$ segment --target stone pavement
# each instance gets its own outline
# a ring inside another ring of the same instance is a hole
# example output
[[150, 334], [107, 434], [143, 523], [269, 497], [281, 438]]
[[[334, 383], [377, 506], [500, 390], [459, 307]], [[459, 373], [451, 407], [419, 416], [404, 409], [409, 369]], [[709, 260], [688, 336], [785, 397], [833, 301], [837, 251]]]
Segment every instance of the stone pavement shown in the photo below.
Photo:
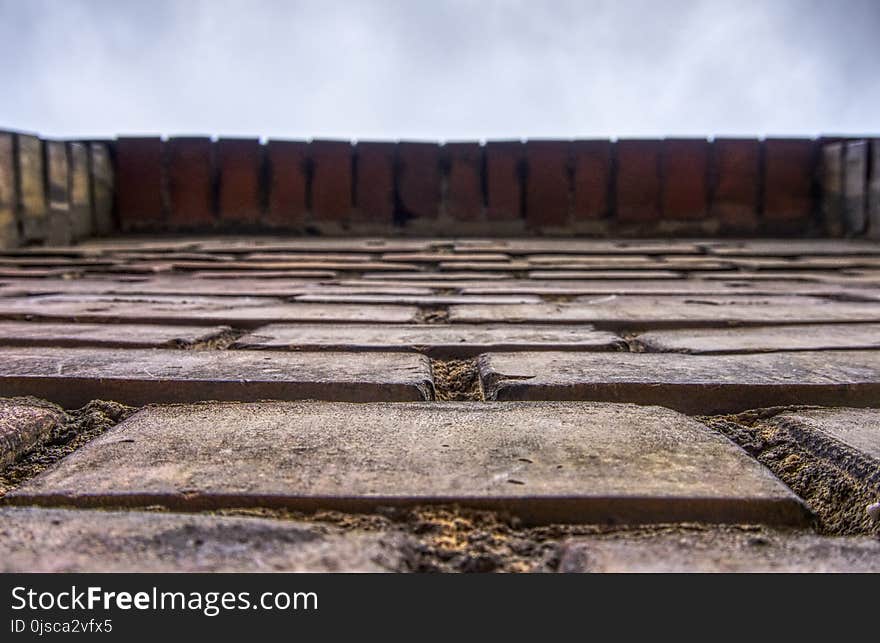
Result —
[[[64, 247], [26, 247], [0, 252], [0, 469], [0, 563], [4, 571], [273, 571], [878, 571], [880, 526], [865, 511], [880, 496], [880, 245], [862, 240], [664, 240], [315, 238], [174, 236], [95, 239]], [[109, 421], [92, 400], [121, 403]]]

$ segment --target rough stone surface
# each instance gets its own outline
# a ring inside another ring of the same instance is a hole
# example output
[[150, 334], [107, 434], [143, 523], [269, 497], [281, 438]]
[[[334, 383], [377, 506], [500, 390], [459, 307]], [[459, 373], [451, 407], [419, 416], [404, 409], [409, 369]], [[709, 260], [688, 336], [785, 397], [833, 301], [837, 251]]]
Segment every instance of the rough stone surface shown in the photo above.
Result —
[[263, 327], [242, 337], [233, 346], [237, 348], [259, 349], [373, 351], [402, 350], [424, 352], [432, 356], [460, 357], [476, 355], [487, 351], [530, 350], [618, 350], [626, 346], [621, 338], [609, 332], [595, 330], [587, 326], [463, 325], [387, 325], [379, 327], [362, 325], [285, 325], [278, 324]]
[[[808, 409], [782, 413], [776, 416], [774, 420], [797, 424], [806, 432], [811, 432], [823, 437], [833, 439], [843, 443], [848, 447], [876, 461], [880, 467], [880, 409], [850, 408], [832, 408], [830, 409]], [[877, 477], [878, 493], [880, 493], [880, 476]]]
[[776, 478], [726, 439], [697, 422], [666, 409], [604, 404], [491, 404], [478, 406], [465, 402], [437, 404], [323, 404], [307, 403], [221, 404], [145, 408], [7, 496], [12, 502], [90, 506], [158, 504], [189, 509], [229, 506], [273, 506], [293, 509], [370, 510], [380, 506], [402, 506], [453, 501], [468, 506], [509, 510], [529, 522], [639, 522], [678, 521], [801, 523], [808, 517], [801, 503]]
[[407, 544], [405, 537], [392, 533], [344, 532], [319, 524], [257, 518], [136, 512], [96, 511], [0, 507], [0, 572], [322, 572], [368, 572], [399, 571]]
[[0, 469], [14, 462], [17, 457], [25, 453], [49, 435], [54, 427], [62, 420], [59, 412], [48, 407], [30, 403], [26, 400], [6, 399], [0, 399]]
[[572, 539], [562, 549], [559, 572], [656, 573], [752, 572], [821, 573], [835, 572], [846, 573], [880, 572], [880, 541], [870, 537], [829, 538], [798, 531], [779, 531], [751, 528], [722, 527], [711, 529], [675, 528], [637, 534], [624, 533]]
[[698, 329], [655, 331], [640, 334], [637, 338], [638, 344], [646, 350], [653, 352], [681, 352], [697, 354], [817, 350], [864, 349], [880, 349], [880, 324], [839, 324], [827, 325], [778, 326], [731, 329]]
[[527, 352], [485, 354], [479, 360], [483, 388], [487, 399], [510, 400], [584, 400], [663, 405], [686, 413], [712, 414], [732, 412], [755, 408], [796, 404], [872, 406], [880, 397], [880, 352], [870, 351], [818, 351], [708, 356], [674, 354]]
[[238, 351], [187, 351], [163, 349], [0, 348], [0, 389], [7, 395], [31, 395], [47, 399], [67, 407], [80, 406], [93, 399], [108, 399], [131, 405], [209, 400], [312, 399], [355, 401], [401, 401], [429, 399], [431, 395], [430, 363], [424, 356], [398, 353], [367, 354], [351, 353], [299, 353], [287, 352], [265, 353]]
[[60, 347], [93, 346], [136, 348], [169, 347], [189, 347], [229, 330], [225, 326], [195, 326], [191, 327], [138, 324], [65, 324], [22, 322], [10, 322], [0, 322], [0, 346], [55, 346]]

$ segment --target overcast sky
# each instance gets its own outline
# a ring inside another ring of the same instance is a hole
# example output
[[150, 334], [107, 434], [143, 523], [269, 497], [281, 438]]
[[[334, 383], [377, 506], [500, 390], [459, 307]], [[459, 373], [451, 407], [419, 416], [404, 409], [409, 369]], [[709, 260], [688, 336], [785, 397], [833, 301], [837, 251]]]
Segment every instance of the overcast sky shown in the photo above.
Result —
[[294, 0], [0, 0], [0, 126], [56, 136], [109, 136], [124, 133], [259, 135], [265, 137], [423, 138], [428, 139], [780, 134], [880, 133], [880, 0], [531, 0], [298, 1]]

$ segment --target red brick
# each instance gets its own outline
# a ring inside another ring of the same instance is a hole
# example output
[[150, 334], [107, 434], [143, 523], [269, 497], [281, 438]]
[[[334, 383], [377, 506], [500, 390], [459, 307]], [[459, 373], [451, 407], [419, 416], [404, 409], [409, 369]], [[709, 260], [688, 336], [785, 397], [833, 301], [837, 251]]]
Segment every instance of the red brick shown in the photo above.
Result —
[[201, 228], [209, 226], [214, 223], [212, 200], [212, 140], [207, 137], [178, 137], [169, 139], [166, 145], [170, 215], [170, 223], [173, 228]]
[[398, 146], [398, 177], [397, 182], [400, 213], [404, 218], [427, 219], [435, 219], [438, 213], [440, 202], [440, 146], [433, 143], [401, 142]]
[[662, 166], [663, 187], [662, 210], [664, 219], [702, 219], [706, 217], [708, 208], [708, 185], [709, 145], [706, 139], [666, 139], [664, 143]]
[[391, 224], [394, 216], [394, 163], [396, 144], [383, 142], [361, 142], [356, 145], [357, 164], [355, 192], [358, 218], [369, 223]]
[[523, 159], [523, 144], [517, 141], [487, 142], [485, 149], [486, 164], [487, 198], [487, 217], [491, 220], [512, 220], [521, 218], [522, 196], [522, 183], [519, 169]]
[[764, 220], [771, 225], [775, 224], [792, 225], [809, 219], [813, 208], [812, 187], [814, 168], [814, 142], [808, 139], [768, 139], [765, 143]]
[[124, 231], [141, 229], [160, 226], [165, 220], [165, 210], [162, 197], [162, 140], [157, 137], [142, 138], [134, 137], [120, 137], [116, 143], [116, 171], [115, 175], [116, 195], [116, 204], [120, 227]]
[[316, 221], [348, 222], [352, 208], [352, 145], [346, 141], [317, 140], [311, 143], [309, 150], [312, 163], [311, 194], [311, 209]]
[[537, 140], [527, 142], [525, 146], [527, 165], [526, 198], [526, 220], [529, 227], [563, 226], [567, 223], [569, 211], [569, 141], [545, 141]]
[[660, 165], [662, 142], [657, 140], [622, 140], [617, 143], [617, 218], [622, 222], [650, 222], [660, 218], [660, 198], [661, 194]]
[[462, 143], [449, 143], [444, 146], [445, 158], [448, 168], [448, 179], [445, 205], [447, 213], [454, 219], [464, 221], [475, 221], [480, 219], [483, 211], [482, 176], [482, 149], [479, 143]]
[[216, 150], [218, 169], [219, 197], [218, 202], [219, 218], [225, 222], [244, 224], [255, 224], [259, 221], [261, 212], [260, 193], [260, 180], [262, 148], [258, 139], [221, 139], [217, 141]]
[[300, 141], [291, 141], [269, 140], [266, 149], [269, 169], [269, 184], [268, 209], [264, 221], [270, 228], [289, 228], [301, 225], [304, 221], [306, 212], [307, 172], [308, 144]]
[[760, 142], [756, 139], [743, 139], [719, 138], [713, 142], [713, 158], [715, 182], [711, 209], [712, 215], [718, 219], [723, 229], [730, 230], [751, 231], [757, 227], [760, 177]]
[[573, 196], [573, 217], [576, 221], [603, 218], [609, 214], [609, 189], [611, 162], [611, 142], [606, 140], [581, 140], [572, 143], [571, 150], [574, 175]]

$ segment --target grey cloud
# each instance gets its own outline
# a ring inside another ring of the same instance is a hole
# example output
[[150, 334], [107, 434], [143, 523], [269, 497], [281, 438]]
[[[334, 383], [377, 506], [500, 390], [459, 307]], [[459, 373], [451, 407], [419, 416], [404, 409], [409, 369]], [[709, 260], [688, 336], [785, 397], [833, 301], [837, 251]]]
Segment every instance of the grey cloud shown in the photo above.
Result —
[[876, 62], [880, 57], [880, 4], [875, 0], [821, 2], [812, 0], [524, 1], [289, 1], [155, 0], [148, 2], [96, 0], [0, 0], [0, 126], [39, 131], [47, 135], [83, 136], [154, 132], [309, 137], [458, 139], [462, 138], [789, 134], [880, 132], [880, 85]]

